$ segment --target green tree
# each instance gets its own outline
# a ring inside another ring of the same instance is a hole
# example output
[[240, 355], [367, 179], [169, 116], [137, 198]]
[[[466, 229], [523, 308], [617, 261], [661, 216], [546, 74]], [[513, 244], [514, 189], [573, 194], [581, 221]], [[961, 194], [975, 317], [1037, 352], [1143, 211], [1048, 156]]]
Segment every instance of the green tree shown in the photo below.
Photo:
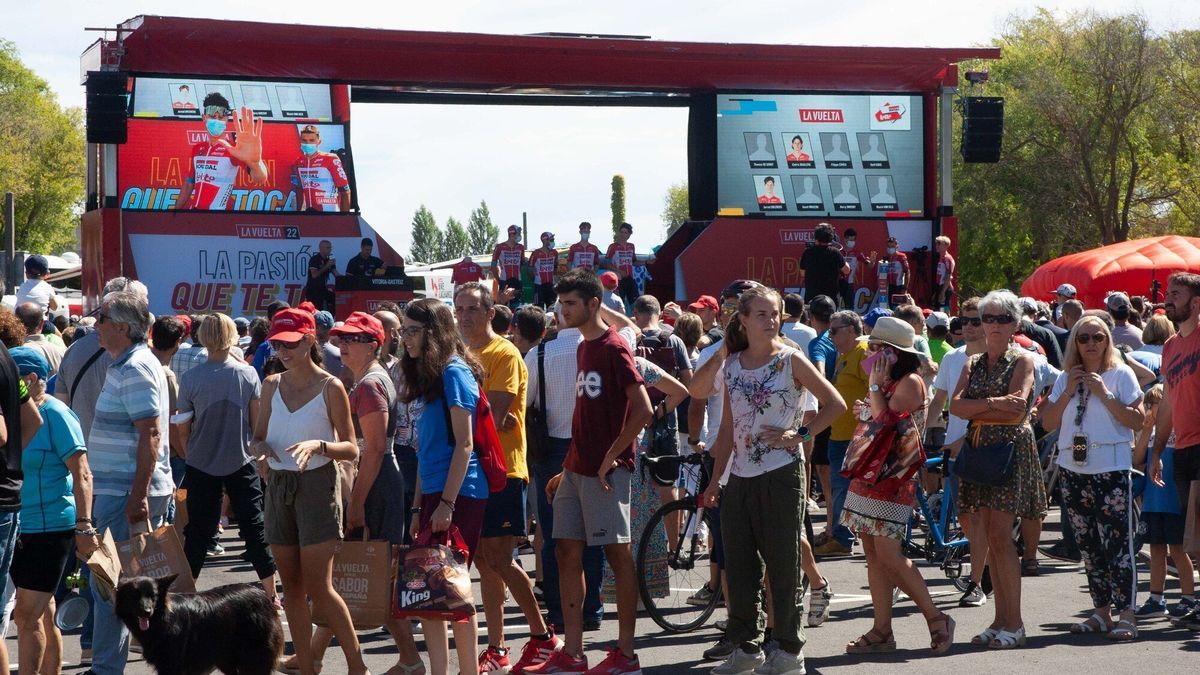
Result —
[[664, 206], [661, 216], [662, 222], [666, 230], [666, 236], [670, 237], [690, 216], [689, 206], [688, 187], [686, 182], [679, 182], [668, 187], [664, 196]]
[[611, 183], [611, 203], [612, 227], [614, 236], [616, 235], [622, 223], [626, 222], [626, 201], [625, 180], [623, 176], [618, 174], [613, 176]]
[[479, 207], [473, 210], [470, 214], [467, 227], [468, 243], [468, 253], [472, 255], [481, 255], [491, 253], [494, 247], [498, 243], [499, 233], [498, 227], [493, 224], [486, 202], [481, 200]]
[[16, 224], [16, 244], [18, 249], [48, 253], [76, 247], [75, 232], [85, 195], [86, 152], [81, 111], [77, 108], [62, 108], [47, 83], [23, 64], [13, 43], [0, 39], [0, 192], [14, 192]]
[[412, 221], [412, 246], [409, 252], [412, 260], [425, 263], [440, 262], [443, 245], [443, 238], [432, 213], [422, 204], [414, 214]]
[[440, 260], [452, 260], [459, 259], [468, 254], [469, 239], [467, 232], [459, 221], [451, 216], [447, 221], [442, 241]]

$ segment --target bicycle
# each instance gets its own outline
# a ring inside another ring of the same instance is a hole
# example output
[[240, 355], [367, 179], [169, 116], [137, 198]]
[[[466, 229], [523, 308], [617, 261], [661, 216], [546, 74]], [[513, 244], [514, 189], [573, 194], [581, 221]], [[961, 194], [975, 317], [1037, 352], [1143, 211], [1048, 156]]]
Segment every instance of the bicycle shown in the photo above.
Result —
[[[694, 453], [686, 456], [672, 455], [654, 458], [643, 455], [642, 460], [650, 467], [659, 466], [669, 472], [672, 464], [677, 470], [683, 467], [695, 467], [699, 474], [695, 493], [661, 506], [651, 517], [641, 537], [635, 563], [641, 599], [648, 614], [665, 631], [676, 633], [694, 630], [705, 624], [721, 601], [721, 584], [713, 584], [712, 593], [704, 604], [689, 604], [688, 599], [710, 581], [711, 533], [716, 525], [714, 515], [698, 501], [711, 480], [713, 461], [710, 454]], [[646, 553], [656, 537], [666, 538], [666, 522], [670, 517], [680, 523], [676, 541], [668, 541], [669, 592], [665, 597], [653, 598], [647, 580], [654, 571]]]
[[[959, 591], [966, 592], [970, 581], [969, 576], [963, 577], [963, 561], [969, 544], [957, 519], [956, 495], [949, 487], [928, 496], [918, 480], [916, 486], [917, 510], [911, 515], [902, 547], [907, 556], [914, 558], [923, 558], [931, 564], [937, 564], [940, 569]], [[924, 464], [926, 470], [939, 470], [945, 463], [945, 457], [934, 457], [926, 460]], [[914, 532], [917, 528], [924, 533], [924, 545], [917, 545], [914, 540]], [[950, 490], [949, 499], [946, 491]]]

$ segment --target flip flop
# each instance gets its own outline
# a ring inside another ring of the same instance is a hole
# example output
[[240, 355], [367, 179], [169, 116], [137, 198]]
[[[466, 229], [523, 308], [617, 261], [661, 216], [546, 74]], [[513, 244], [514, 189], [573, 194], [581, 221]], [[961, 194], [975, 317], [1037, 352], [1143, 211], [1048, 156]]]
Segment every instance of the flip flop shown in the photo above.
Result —
[[1085, 620], [1072, 625], [1069, 630], [1073, 634], [1087, 634], [1098, 633], [1102, 634], [1107, 633], [1111, 630], [1105, 617], [1097, 612], [1095, 612]]
[[1126, 642], [1135, 640], [1138, 636], [1136, 624], [1132, 621], [1120, 619], [1113, 628], [1109, 630], [1106, 637], [1111, 641]]
[[896, 643], [891, 634], [885, 635], [879, 634], [873, 629], [858, 638], [857, 640], [847, 644], [845, 650], [847, 654], [873, 654], [896, 651]]

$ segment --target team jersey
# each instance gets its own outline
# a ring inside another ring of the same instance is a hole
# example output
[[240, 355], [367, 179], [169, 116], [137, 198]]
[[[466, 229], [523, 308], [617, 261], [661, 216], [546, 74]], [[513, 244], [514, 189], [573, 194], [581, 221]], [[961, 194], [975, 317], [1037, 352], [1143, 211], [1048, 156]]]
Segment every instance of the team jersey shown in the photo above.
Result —
[[579, 268], [597, 270], [601, 253], [597, 247], [589, 243], [582, 242], [578, 242], [570, 246], [568, 253], [568, 268], [573, 269]]
[[340, 211], [340, 192], [349, 189], [348, 179], [340, 158], [332, 153], [316, 153], [311, 156], [302, 156], [292, 166], [292, 183], [295, 189], [301, 193], [304, 206], [307, 210], [330, 211]]
[[937, 267], [937, 285], [944, 286], [952, 279], [955, 269], [955, 259], [947, 252], [940, 257]]
[[909, 267], [908, 260], [906, 254], [902, 252], [897, 252], [883, 261], [887, 266], [887, 281], [889, 285], [898, 286], [905, 286]]
[[556, 250], [552, 249], [548, 251], [544, 249], [538, 249], [530, 254], [529, 263], [534, 273], [534, 280], [536, 284], [542, 284], [553, 283], [555, 273], [557, 265], [558, 255]]
[[844, 260], [849, 266], [849, 271], [846, 277], [847, 281], [852, 285], [858, 282], [859, 270], [865, 270], [868, 266], [868, 258], [865, 254], [853, 252], [847, 252], [843, 249], [843, 256]]
[[763, 195], [758, 198], [758, 204], [782, 204], [782, 200], [778, 196], [774, 195]]
[[502, 242], [495, 247], [492, 260], [493, 266], [497, 271], [498, 279], [502, 281], [513, 279], [520, 279], [521, 266], [524, 260], [524, 246], [520, 244], [511, 244], [507, 242]]
[[794, 153], [790, 153], [786, 156], [786, 160], [793, 162], [802, 161], [804, 162], [811, 161], [811, 156], [807, 153], [802, 151], [798, 154]]
[[212, 145], [206, 141], [192, 146], [192, 155], [191, 172], [186, 180], [194, 184], [187, 208], [207, 210], [226, 210], [238, 173], [244, 165], [232, 156], [230, 146], [222, 141]]
[[635, 245], [631, 243], [625, 243], [623, 244], [614, 242], [608, 249], [607, 253], [607, 257], [611, 266], [615, 269], [622, 278], [631, 275], [633, 271], [635, 254]]
[[467, 259], [453, 265], [452, 282], [455, 286], [466, 283], [481, 281], [484, 277], [484, 271], [482, 267], [471, 260]]

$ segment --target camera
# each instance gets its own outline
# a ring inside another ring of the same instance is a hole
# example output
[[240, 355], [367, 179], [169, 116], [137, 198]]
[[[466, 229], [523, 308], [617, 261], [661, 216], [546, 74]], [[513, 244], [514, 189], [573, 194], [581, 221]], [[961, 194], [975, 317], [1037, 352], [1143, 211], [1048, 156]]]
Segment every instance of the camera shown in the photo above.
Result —
[[1088, 435], [1081, 433], [1075, 433], [1072, 438], [1072, 458], [1074, 463], [1079, 466], [1087, 465], [1088, 460], [1088, 452], [1089, 446]]

